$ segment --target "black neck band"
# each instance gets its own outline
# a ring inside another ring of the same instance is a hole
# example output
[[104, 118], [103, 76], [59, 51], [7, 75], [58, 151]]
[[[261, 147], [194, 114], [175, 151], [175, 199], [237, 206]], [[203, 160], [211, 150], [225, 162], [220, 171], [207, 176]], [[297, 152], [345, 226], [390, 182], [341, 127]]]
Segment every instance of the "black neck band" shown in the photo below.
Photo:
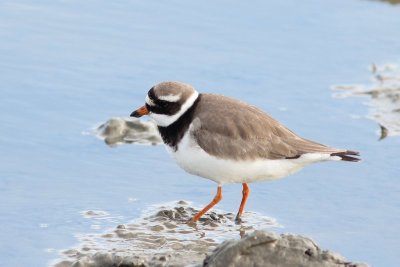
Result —
[[176, 152], [178, 149], [178, 142], [182, 139], [188, 128], [193, 119], [194, 112], [201, 98], [201, 93], [197, 98], [190, 108], [183, 114], [172, 124], [166, 127], [158, 126], [158, 129], [165, 144], [171, 146]]

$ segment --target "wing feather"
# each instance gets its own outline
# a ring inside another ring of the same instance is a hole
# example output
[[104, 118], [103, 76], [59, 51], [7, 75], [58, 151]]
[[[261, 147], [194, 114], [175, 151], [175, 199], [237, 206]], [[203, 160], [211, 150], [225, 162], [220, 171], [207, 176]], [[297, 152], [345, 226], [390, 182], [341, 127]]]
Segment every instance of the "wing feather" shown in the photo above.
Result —
[[196, 140], [199, 146], [208, 153], [212, 155], [227, 159], [241, 160], [264, 159], [272, 159], [295, 158], [306, 153], [337, 153], [346, 151], [346, 150], [331, 148], [315, 142], [301, 138], [264, 112], [257, 108], [244, 103], [224, 96], [218, 95], [203, 94], [195, 113], [196, 124], [191, 133]]

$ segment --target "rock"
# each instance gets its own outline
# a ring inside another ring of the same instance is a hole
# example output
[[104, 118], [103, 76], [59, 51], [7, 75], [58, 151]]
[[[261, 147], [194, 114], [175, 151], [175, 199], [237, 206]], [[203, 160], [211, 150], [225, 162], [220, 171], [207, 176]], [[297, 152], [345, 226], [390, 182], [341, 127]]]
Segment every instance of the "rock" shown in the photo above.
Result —
[[119, 118], [115, 117], [110, 119], [106, 122], [101, 125], [95, 130], [95, 134], [99, 137], [104, 140], [107, 145], [114, 146], [125, 143], [129, 144], [132, 143], [146, 144], [150, 144], [154, 145], [163, 143], [159, 134], [156, 125], [151, 121], [142, 121], [138, 119], [126, 118]]
[[[368, 118], [376, 121], [380, 129], [379, 134], [380, 136], [379, 141], [387, 137], [396, 136], [400, 136], [400, 65], [390, 64], [378, 65], [372, 64], [372, 83], [360, 85], [340, 85], [332, 87], [338, 92], [335, 95], [341, 98], [352, 96], [369, 96], [368, 104], [369, 113], [367, 117]], [[360, 116], [356, 116], [353, 118], [357, 118]]]
[[89, 257], [83, 258], [67, 266], [74, 267], [137, 267], [158, 266], [162, 266], [158, 264], [163, 262], [161, 260], [155, 259], [150, 263], [149, 263], [143, 258], [135, 256], [127, 256], [123, 257], [115, 254], [105, 253], [97, 253]]
[[253, 233], [238, 241], [234, 240], [225, 241], [214, 250], [204, 261], [203, 266], [212, 267], [228, 266], [232, 267], [253, 266], [270, 266], [291, 267], [296, 266], [319, 267], [336, 267], [340, 266], [353, 267], [365, 267], [368, 265], [362, 264], [350, 263], [341, 256], [335, 253], [328, 251], [323, 251], [309, 238], [297, 235], [279, 235], [271, 232], [259, 231], [254, 231]]

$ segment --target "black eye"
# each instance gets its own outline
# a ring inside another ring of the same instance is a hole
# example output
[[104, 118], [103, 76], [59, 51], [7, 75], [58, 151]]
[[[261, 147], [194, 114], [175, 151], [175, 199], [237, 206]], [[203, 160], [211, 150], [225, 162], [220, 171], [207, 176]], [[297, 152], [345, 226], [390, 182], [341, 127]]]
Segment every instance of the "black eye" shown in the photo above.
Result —
[[159, 106], [161, 106], [163, 108], [167, 108], [171, 106], [173, 104], [171, 102], [165, 101], [159, 101]]

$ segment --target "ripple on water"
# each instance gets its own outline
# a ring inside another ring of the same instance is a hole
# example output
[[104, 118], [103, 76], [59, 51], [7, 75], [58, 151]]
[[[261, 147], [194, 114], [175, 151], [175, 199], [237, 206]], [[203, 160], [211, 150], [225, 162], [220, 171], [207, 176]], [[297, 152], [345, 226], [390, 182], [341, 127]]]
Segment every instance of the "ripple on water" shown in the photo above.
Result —
[[390, 136], [396, 136], [400, 135], [400, 66], [396, 64], [391, 64], [377, 65], [373, 64], [371, 67], [372, 77], [372, 83], [364, 85], [337, 85], [332, 87], [336, 92], [335, 97], [365, 96], [369, 96], [369, 100], [368, 104], [369, 110], [368, 118], [377, 122], [380, 127], [380, 140]]

